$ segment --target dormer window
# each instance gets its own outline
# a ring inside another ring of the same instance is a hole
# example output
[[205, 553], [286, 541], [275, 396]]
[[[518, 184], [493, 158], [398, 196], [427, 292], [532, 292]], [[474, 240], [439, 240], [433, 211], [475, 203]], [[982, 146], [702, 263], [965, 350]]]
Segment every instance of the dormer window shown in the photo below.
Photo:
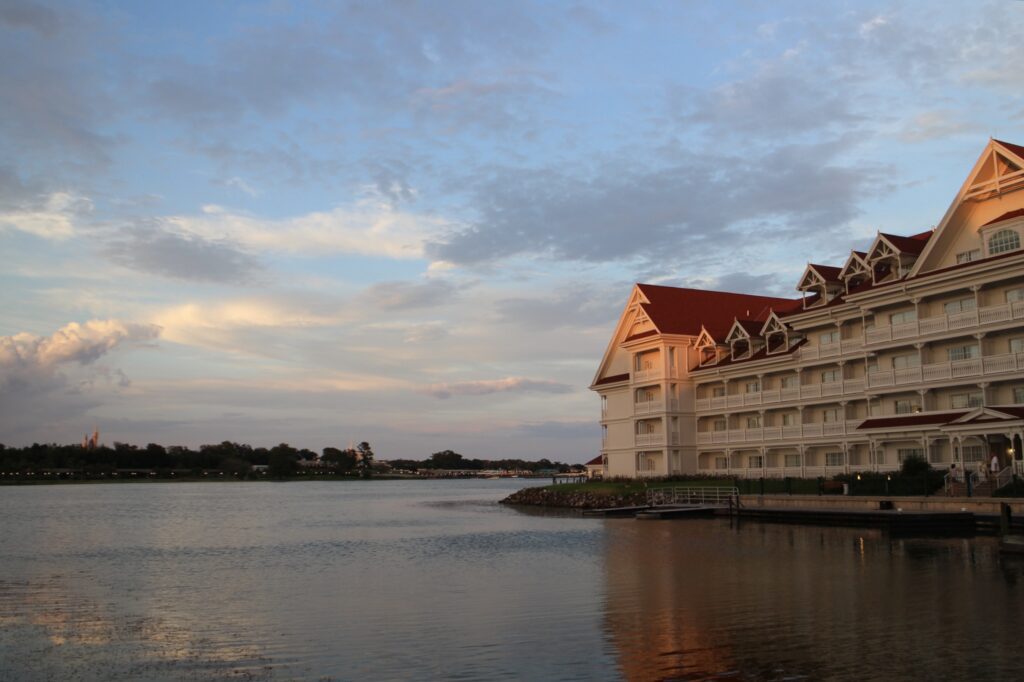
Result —
[[773, 311], [759, 332], [765, 341], [766, 351], [767, 354], [782, 352], [788, 349], [789, 345], [789, 333], [786, 327]]
[[[803, 305], [805, 309], [825, 304], [843, 292], [844, 286], [840, 280], [841, 268], [813, 264], [809, 264], [805, 270], [798, 284], [797, 289], [805, 294]], [[811, 294], [809, 299], [806, 294]]]
[[988, 240], [988, 254], [992, 255], [1020, 249], [1020, 236], [1015, 230], [1009, 229], [1005, 229], [995, 232]]

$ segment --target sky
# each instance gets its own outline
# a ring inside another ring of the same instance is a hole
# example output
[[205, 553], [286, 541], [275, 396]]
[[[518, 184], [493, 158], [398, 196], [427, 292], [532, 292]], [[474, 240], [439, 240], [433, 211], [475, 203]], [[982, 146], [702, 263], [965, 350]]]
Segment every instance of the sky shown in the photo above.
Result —
[[599, 451], [599, 400], [588, 388], [634, 281], [789, 296], [807, 261], [839, 265], [880, 231], [911, 235], [937, 224], [990, 136], [1024, 144], [1024, 2], [491, 2], [42, 2], [0, 1], [0, 443], [74, 442], [98, 426], [103, 441], [197, 445], [225, 440], [316, 449], [368, 440], [379, 458], [423, 458], [447, 448], [469, 457], [587, 461]]

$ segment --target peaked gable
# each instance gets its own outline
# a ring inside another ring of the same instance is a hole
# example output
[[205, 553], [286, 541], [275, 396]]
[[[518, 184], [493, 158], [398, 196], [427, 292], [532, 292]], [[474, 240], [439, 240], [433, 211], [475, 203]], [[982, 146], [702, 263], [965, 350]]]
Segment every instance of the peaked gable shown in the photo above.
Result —
[[939, 223], [930, 239], [909, 273], [910, 277], [949, 265], [950, 253], [972, 214], [991, 200], [994, 209], [988, 209], [988, 215], [979, 222], [991, 223], [989, 216], [1012, 212], [1024, 205], [1024, 192], [1013, 194], [1024, 187], [1024, 147], [1000, 140], [990, 139]]

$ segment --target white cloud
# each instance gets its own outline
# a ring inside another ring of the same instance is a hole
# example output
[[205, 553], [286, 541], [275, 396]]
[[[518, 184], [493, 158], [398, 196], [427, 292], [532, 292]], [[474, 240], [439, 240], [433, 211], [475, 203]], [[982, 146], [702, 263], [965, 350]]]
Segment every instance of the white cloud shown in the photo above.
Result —
[[54, 192], [47, 197], [41, 206], [30, 208], [22, 208], [0, 212], [0, 230], [16, 230], [51, 240], [63, 240], [74, 236], [76, 230], [75, 219], [78, 214], [92, 212], [92, 202], [86, 198], [69, 192]]
[[523, 377], [508, 377], [503, 379], [431, 384], [423, 388], [422, 392], [438, 398], [445, 399], [455, 396], [476, 396], [506, 392], [523, 392], [568, 393], [574, 389], [569, 385], [549, 380], [532, 379]]
[[0, 372], [20, 372], [42, 370], [49, 371], [62, 364], [76, 362], [81, 365], [90, 364], [120, 344], [156, 339], [161, 330], [157, 325], [127, 323], [117, 320], [94, 320], [81, 324], [73, 322], [66, 325], [47, 338], [27, 333], [21, 333], [11, 336], [0, 337]]
[[256, 250], [319, 255], [337, 253], [379, 256], [401, 259], [422, 258], [424, 241], [441, 233], [448, 225], [443, 219], [398, 210], [383, 202], [365, 199], [352, 206], [281, 219], [266, 219], [234, 212], [220, 206], [204, 206], [202, 215], [182, 215], [169, 217], [167, 221], [183, 232], [193, 234], [209, 240], [227, 240]]

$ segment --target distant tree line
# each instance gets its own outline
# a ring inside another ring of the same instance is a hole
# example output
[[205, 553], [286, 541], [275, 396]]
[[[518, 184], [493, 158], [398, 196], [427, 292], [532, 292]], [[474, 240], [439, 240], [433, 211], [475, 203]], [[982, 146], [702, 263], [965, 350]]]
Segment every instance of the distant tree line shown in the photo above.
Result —
[[357, 476], [369, 476], [373, 471], [374, 454], [368, 442], [363, 442], [351, 449], [325, 448], [320, 457], [312, 450], [295, 448], [285, 443], [269, 448], [225, 441], [218, 444], [201, 445], [197, 450], [183, 446], [165, 446], [154, 443], [141, 447], [132, 444], [115, 442], [113, 446], [84, 447], [80, 445], [38, 444], [19, 448], [0, 445], [0, 472], [14, 472], [27, 473], [36, 470], [62, 470], [80, 472], [90, 475], [113, 474], [119, 470], [155, 472], [159, 475], [167, 475], [173, 472], [196, 475], [209, 471], [221, 472], [232, 477], [248, 478], [258, 470], [263, 475], [280, 478], [296, 475], [305, 467], [314, 464], [331, 472]]
[[343, 476], [370, 477], [376, 469], [389, 465], [391, 470], [410, 471], [462, 470], [466, 471], [499, 470], [524, 472], [573, 471], [583, 467], [548, 460], [500, 459], [496, 460], [468, 459], [451, 450], [436, 452], [425, 460], [399, 459], [390, 460], [387, 465], [375, 466], [374, 453], [369, 443], [363, 442], [352, 448], [325, 447], [320, 454], [308, 449], [298, 449], [284, 443], [268, 448], [225, 441], [218, 444], [203, 445], [196, 449], [183, 446], [167, 446], [151, 443], [143, 447], [117, 441], [111, 446], [84, 447], [80, 445], [34, 444], [24, 447], [7, 447], [0, 443], [0, 475], [9, 476], [15, 472], [21, 479], [37, 471], [64, 472], [67, 477], [80, 476], [96, 478], [125, 472], [167, 478], [174, 476], [201, 476], [210, 472], [235, 478], [288, 478], [311, 471]]
[[433, 453], [427, 460], [397, 459], [388, 460], [393, 469], [416, 471], [423, 470], [499, 470], [533, 472], [555, 470], [566, 473], [575, 467], [559, 462], [553, 462], [546, 458], [534, 461], [529, 461], [521, 459], [503, 459], [495, 460], [467, 459], [463, 455], [450, 450]]

